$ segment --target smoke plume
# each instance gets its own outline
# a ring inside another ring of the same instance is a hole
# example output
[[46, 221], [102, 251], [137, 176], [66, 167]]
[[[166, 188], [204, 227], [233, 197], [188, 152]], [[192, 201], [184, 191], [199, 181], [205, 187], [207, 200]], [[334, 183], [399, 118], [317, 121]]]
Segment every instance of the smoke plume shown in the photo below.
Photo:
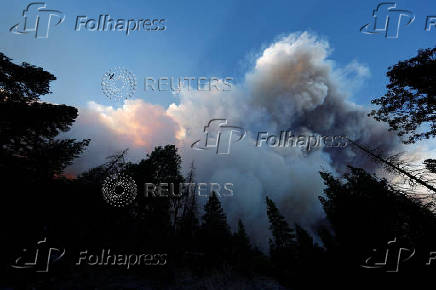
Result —
[[[285, 148], [264, 146], [255, 147], [258, 132], [264, 131], [278, 136], [281, 131], [289, 130], [298, 135], [346, 136], [353, 140], [388, 153], [397, 149], [400, 143], [396, 136], [388, 132], [385, 126], [367, 117], [367, 109], [349, 101], [349, 92], [364, 81], [369, 74], [368, 68], [353, 61], [343, 69], [335, 68], [334, 62], [328, 59], [330, 51], [329, 44], [308, 33], [298, 33], [284, 37], [273, 43], [262, 52], [255, 61], [254, 67], [246, 74], [242, 83], [232, 85], [232, 91], [212, 91], [182, 90], [177, 95], [179, 102], [166, 108], [139, 100], [126, 101], [123, 107], [115, 110], [92, 102], [88, 108], [80, 110], [80, 117], [71, 133], [74, 137], [81, 138], [85, 137], [93, 139], [89, 151], [74, 165], [76, 170], [94, 166], [115, 151], [130, 147], [130, 159], [136, 160], [143, 158], [146, 151], [150, 152], [154, 146], [166, 144], [177, 144], [184, 163], [184, 171], [194, 160], [196, 182], [234, 183], [234, 196], [221, 198], [230, 223], [234, 227], [238, 219], [242, 219], [255, 244], [263, 248], [267, 246], [269, 234], [265, 206], [265, 195], [270, 196], [291, 224], [296, 222], [310, 230], [323, 218], [323, 212], [317, 197], [322, 194], [323, 184], [319, 174], [320, 169], [342, 174], [348, 164], [373, 170], [375, 165], [359, 152], [353, 150], [350, 145], [344, 148], [323, 148], [306, 152], [296, 147]], [[241, 127], [247, 131], [246, 138], [232, 145], [230, 155], [217, 155], [214, 150], [193, 151], [191, 144], [202, 137], [204, 127], [212, 119], [226, 119], [229, 125]]]

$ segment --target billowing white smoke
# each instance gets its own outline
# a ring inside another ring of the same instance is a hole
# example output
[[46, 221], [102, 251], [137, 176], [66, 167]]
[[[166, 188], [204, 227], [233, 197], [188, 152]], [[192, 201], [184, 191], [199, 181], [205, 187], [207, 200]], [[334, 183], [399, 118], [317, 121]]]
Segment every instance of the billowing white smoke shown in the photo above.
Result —
[[[242, 218], [256, 245], [266, 248], [269, 233], [265, 207], [265, 195], [270, 195], [290, 223], [296, 222], [309, 229], [324, 216], [317, 197], [322, 193], [323, 184], [318, 171], [343, 172], [347, 164], [369, 168], [374, 165], [361, 155], [351, 150], [350, 146], [344, 149], [336, 148], [327, 148], [306, 153], [295, 147], [281, 148], [255, 147], [257, 132], [264, 131], [278, 136], [282, 130], [290, 130], [295, 134], [334, 136], [347, 136], [354, 140], [388, 152], [395, 149], [399, 140], [383, 126], [367, 117], [365, 109], [348, 101], [344, 89], [344, 81], [356, 86], [368, 73], [368, 69], [354, 61], [343, 70], [335, 69], [333, 62], [327, 59], [329, 51], [328, 44], [307, 33], [289, 35], [272, 44], [258, 58], [252, 71], [248, 72], [243, 83], [233, 85], [231, 91], [181, 91], [179, 104], [173, 104], [165, 111], [141, 101], [126, 102], [125, 108], [114, 111], [95, 106], [81, 115], [95, 114], [97, 122], [87, 127], [88, 132], [106, 130], [107, 141], [118, 142], [119, 137], [123, 140], [137, 140], [128, 145], [136, 151], [139, 143], [147, 146], [149, 152], [155, 144], [174, 143], [176, 137], [184, 163], [184, 170], [189, 169], [190, 162], [195, 161], [196, 182], [234, 183], [234, 196], [221, 198], [231, 226], [235, 226], [237, 219]], [[203, 129], [211, 119], [226, 119], [229, 125], [243, 127], [247, 132], [246, 138], [232, 145], [230, 155], [217, 155], [214, 150], [195, 151], [191, 148], [191, 144], [202, 137]], [[155, 120], [148, 125], [154, 127], [138, 132], [138, 125], [147, 126], [138, 122], [141, 116], [125, 118], [132, 115], [127, 106], [138, 106], [137, 110], [154, 112]], [[356, 79], [347, 80], [345, 74], [351, 70], [357, 75]], [[156, 134], [166, 134], [166, 138], [156, 140]], [[97, 147], [106, 146], [98, 139], [94, 142]], [[80, 132], [83, 127], [79, 119], [76, 130]], [[122, 142], [117, 149], [122, 149], [126, 142]], [[142, 143], [138, 140], [159, 141]], [[132, 130], [138, 134], [131, 138]], [[85, 154], [82, 161], [90, 157]]]
[[[339, 92], [340, 84], [331, 62], [326, 59], [329, 51], [328, 44], [306, 33], [293, 34], [274, 43], [257, 59], [254, 69], [246, 75], [245, 83], [233, 88], [232, 92], [185, 92], [180, 94], [180, 105], [171, 105], [167, 111], [183, 128], [188, 129], [183, 141], [188, 145], [200, 138], [203, 127], [212, 119], [227, 119], [229, 124], [245, 128], [249, 132], [246, 139], [232, 145], [231, 156], [217, 156], [214, 152], [194, 151], [188, 146], [182, 149], [182, 154], [187, 162], [195, 160], [197, 168], [198, 181], [234, 182], [235, 188], [235, 197], [223, 201], [234, 225], [237, 218], [244, 219], [250, 232], [257, 233], [259, 244], [266, 245], [267, 239], [265, 232], [267, 228], [264, 197], [267, 193], [276, 203], [289, 220], [308, 226], [313, 225], [323, 214], [317, 197], [322, 193], [322, 183], [318, 171], [322, 169], [333, 171], [342, 171], [347, 164], [367, 167], [372, 165], [362, 154], [356, 155], [349, 148], [345, 150], [331, 148], [306, 154], [295, 148], [281, 148], [255, 147], [257, 132], [265, 131], [278, 136], [282, 130], [291, 130], [297, 134], [310, 135], [314, 133], [327, 136], [347, 136], [361, 143], [380, 148], [389, 153], [398, 143], [398, 139], [392, 134], [388, 134], [386, 129], [367, 117], [363, 109], [347, 101], [345, 95]], [[354, 68], [360, 68], [354, 61]]]

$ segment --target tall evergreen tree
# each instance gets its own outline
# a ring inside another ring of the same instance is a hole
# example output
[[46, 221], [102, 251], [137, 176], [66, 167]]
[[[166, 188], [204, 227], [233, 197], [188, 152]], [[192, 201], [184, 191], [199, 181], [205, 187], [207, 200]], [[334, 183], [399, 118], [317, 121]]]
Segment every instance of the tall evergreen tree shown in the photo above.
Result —
[[284, 283], [289, 286], [289, 283], [293, 278], [295, 272], [296, 262], [296, 244], [294, 231], [289, 225], [285, 219], [280, 213], [274, 202], [267, 196], [266, 198], [267, 210], [267, 214], [269, 221], [272, 234], [272, 239], [269, 240], [271, 261], [272, 261], [277, 277]]
[[[155, 147], [153, 151], [137, 164], [128, 164], [125, 172], [137, 181], [138, 192], [145, 192], [145, 183], [150, 183], [156, 187], [156, 193], [149, 192], [147, 197], [144, 195], [138, 195], [132, 210], [136, 218], [142, 221], [142, 229], [145, 234], [144, 238], [149, 241], [158, 241], [157, 245], [164, 247], [165, 244], [170, 245], [169, 241], [174, 233], [173, 229], [171, 216], [172, 210], [171, 206], [174, 195], [178, 195], [179, 184], [185, 180], [180, 172], [181, 164], [181, 158], [177, 151], [177, 148], [173, 145], [167, 145], [163, 147], [159, 146]], [[158, 197], [158, 186], [164, 182], [168, 185], [160, 191], [163, 196]], [[173, 184], [174, 192], [172, 192], [172, 184]]]
[[239, 271], [248, 273], [252, 267], [251, 261], [255, 253], [254, 252], [248, 236], [246, 232], [245, 227], [241, 219], [239, 219], [238, 224], [237, 231], [233, 234], [232, 249], [232, 260], [235, 265]]
[[73, 159], [79, 156], [90, 140], [61, 139], [57, 138], [60, 133], [68, 131], [77, 117], [77, 109], [71, 106], [54, 104], [41, 101], [40, 97], [50, 93], [50, 82], [56, 79], [52, 74], [38, 67], [25, 63], [15, 64], [1, 52], [0, 54], [0, 181], [4, 189], [1, 193], [0, 214], [0, 242], [3, 246], [0, 255], [0, 262], [10, 261], [6, 257], [17, 248], [22, 248], [22, 243], [41, 238], [44, 230], [51, 229], [50, 225], [57, 221], [50, 216], [61, 206], [65, 191], [61, 190], [57, 186], [65, 181], [54, 179], [63, 174], [65, 167], [72, 163]]
[[[345, 174], [341, 179], [335, 177], [328, 173], [320, 173], [326, 185], [324, 196], [320, 198], [331, 228], [334, 232], [334, 241], [325, 244], [329, 253], [333, 247], [334, 255], [330, 265], [333, 270], [335, 262], [338, 268], [334, 271], [357, 272], [362, 269], [361, 265], [370, 254], [372, 249], [386, 248], [388, 242], [396, 239], [404, 248], [431, 249], [436, 242], [436, 236], [434, 232], [436, 225], [436, 217], [429, 207], [425, 205], [420, 201], [393, 189], [385, 179], [379, 179], [362, 169], [350, 167], [350, 173]], [[420, 259], [425, 259], [425, 250], [417, 251], [414, 263], [409, 270], [416, 268], [416, 272], [422, 270], [424, 266], [419, 263]]]
[[194, 165], [192, 162], [191, 167], [186, 179], [187, 186], [184, 187], [183, 194], [181, 201], [182, 212], [180, 217], [178, 217], [177, 222], [177, 232], [181, 240], [182, 248], [186, 250], [192, 250], [196, 249], [198, 245], [196, 237], [198, 233], [199, 227], [197, 201], [195, 189], [191, 184], [194, 184]]
[[298, 272], [312, 271], [311, 270], [315, 271], [319, 269], [319, 263], [322, 258], [322, 254], [323, 254], [322, 250], [318, 245], [314, 243], [313, 237], [303, 228], [297, 224], [295, 224], [296, 244], [297, 254]]
[[246, 232], [245, 227], [241, 219], [239, 219], [238, 222], [238, 226], [237, 231], [235, 234], [236, 241], [239, 245], [241, 249], [251, 250], [251, 245], [249, 239], [249, 238]]
[[228, 258], [229, 250], [230, 249], [231, 235], [230, 229], [227, 223], [227, 219], [220, 202], [215, 192], [213, 191], [204, 207], [204, 215], [202, 216], [201, 235], [201, 239], [202, 245], [207, 254], [219, 258]]
[[224, 212], [220, 202], [215, 192], [212, 192], [207, 203], [205, 204], [204, 209], [205, 213], [202, 217], [203, 222], [202, 225], [202, 229], [210, 235], [230, 235], [230, 229], [227, 223], [226, 216]]
[[14, 176], [22, 176], [22, 182], [46, 180], [62, 173], [64, 168], [71, 163], [74, 158], [78, 157], [88, 144], [89, 140], [77, 141], [73, 139], [56, 139], [57, 134], [68, 131], [77, 116], [77, 109], [71, 106], [50, 104], [40, 101], [40, 96], [51, 93], [49, 89], [50, 82], [56, 79], [52, 74], [40, 68], [24, 63], [20, 65], [14, 64], [5, 54], [0, 53], [0, 148], [2, 148], [0, 155], [0, 172], [3, 177], [9, 176], [4, 180], [15, 180]]
[[289, 225], [285, 219], [280, 213], [274, 202], [267, 196], [266, 198], [267, 208], [267, 214], [270, 224], [270, 229], [272, 233], [273, 238], [270, 243], [271, 248], [274, 252], [275, 249], [287, 249], [295, 246], [295, 235], [293, 229], [291, 229]]

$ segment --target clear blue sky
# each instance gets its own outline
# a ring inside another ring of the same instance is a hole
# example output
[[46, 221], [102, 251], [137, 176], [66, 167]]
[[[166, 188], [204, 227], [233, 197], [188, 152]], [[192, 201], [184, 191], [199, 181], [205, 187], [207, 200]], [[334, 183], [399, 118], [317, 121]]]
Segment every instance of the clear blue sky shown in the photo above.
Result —
[[[383, 94], [385, 90], [387, 67], [403, 59], [416, 55], [416, 49], [434, 47], [436, 38], [436, 28], [429, 32], [424, 30], [426, 15], [436, 15], [436, 1], [425, 0], [415, 1], [396, 1], [398, 8], [410, 10], [417, 16], [413, 24], [401, 29], [399, 39], [387, 39], [382, 35], [366, 35], [359, 32], [361, 26], [372, 21], [371, 13], [380, 2], [371, 0], [323, 1], [310, 0], [300, 1], [239, 1], [233, 0], [211, 1], [170, 1], [166, 0], [150, 1], [117, 0], [81, 1], [46, 1], [47, 8], [62, 11], [66, 16], [64, 23], [51, 28], [48, 39], [35, 39], [31, 34], [17, 35], [9, 32], [9, 28], [22, 20], [21, 12], [31, 1], [3, 1], [0, 11], [1, 27], [0, 31], [1, 43], [0, 50], [16, 62], [24, 61], [40, 66], [54, 74], [58, 79], [52, 83], [53, 96], [46, 99], [56, 103], [64, 103], [76, 106], [84, 106], [91, 99], [101, 104], [114, 105], [101, 92], [100, 84], [103, 73], [114, 66], [123, 66], [135, 73], [138, 80], [137, 97], [151, 103], [165, 106], [177, 100], [171, 94], [144, 92], [142, 83], [145, 76], [231, 76], [239, 81], [250, 66], [248, 59], [281, 35], [299, 31], [310, 31], [329, 41], [333, 51], [330, 58], [342, 67], [353, 60], [368, 65], [371, 75], [362, 88], [352, 97], [359, 104], [369, 104], [371, 97]], [[165, 18], [167, 30], [160, 32], [133, 32], [128, 36], [121, 32], [102, 32], [74, 31], [75, 17], [81, 14], [95, 19], [101, 14], [108, 14], [113, 18]]]

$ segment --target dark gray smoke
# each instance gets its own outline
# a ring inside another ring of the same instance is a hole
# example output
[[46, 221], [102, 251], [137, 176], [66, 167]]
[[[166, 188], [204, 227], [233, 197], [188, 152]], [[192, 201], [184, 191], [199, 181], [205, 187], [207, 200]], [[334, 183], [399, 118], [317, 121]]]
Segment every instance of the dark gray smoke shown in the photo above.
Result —
[[[134, 152], [149, 152], [153, 146], [167, 142], [174, 143], [175, 138], [184, 162], [184, 170], [188, 169], [193, 160], [196, 168], [196, 182], [215, 182], [223, 184], [230, 182], [234, 184], [234, 196], [221, 198], [231, 226], [235, 226], [238, 219], [242, 219], [256, 244], [265, 249], [268, 243], [269, 233], [265, 207], [265, 195], [269, 195], [277, 204], [290, 223], [296, 222], [309, 229], [324, 217], [318, 198], [322, 193], [323, 183], [319, 175], [320, 169], [336, 173], [343, 172], [347, 164], [373, 169], [374, 165], [365, 155], [351, 149], [328, 148], [304, 152], [297, 147], [281, 148], [255, 147], [258, 131], [265, 131], [279, 136], [280, 131], [289, 130], [296, 134], [332, 136], [345, 136], [373, 148], [377, 147], [387, 153], [397, 149], [400, 143], [394, 134], [388, 133], [387, 128], [367, 117], [365, 108], [356, 105], [347, 100], [348, 85], [355, 86], [362, 82], [368, 72], [367, 68], [354, 61], [343, 70], [335, 69], [332, 61], [328, 60], [329, 49], [328, 44], [307, 33], [289, 35], [272, 44], [256, 59], [254, 68], [246, 74], [244, 82], [233, 86], [231, 91], [193, 91], [184, 90], [179, 93], [180, 103], [171, 105], [166, 111], [141, 101], [131, 101], [121, 109], [115, 110], [94, 104], [94, 108], [81, 114], [96, 116], [94, 124], [88, 124], [87, 131], [98, 131], [92, 152], [108, 145], [98, 139], [110, 140], [114, 147], [124, 147], [129, 140]], [[232, 144], [230, 156], [217, 155], [213, 150], [195, 151], [189, 145], [202, 137], [203, 128], [212, 119], [227, 119], [230, 125], [242, 127], [248, 131], [245, 140]], [[143, 123], [140, 116], [149, 111], [154, 114], [154, 121]], [[74, 132], [85, 130], [79, 120]], [[354, 79], [347, 79], [346, 71], [356, 74]], [[143, 158], [143, 153], [134, 153], [133, 159]], [[141, 115], [132, 113], [132, 105]], [[96, 158], [96, 156], [85, 156], [83, 160]], [[156, 139], [156, 134], [167, 137]], [[138, 130], [138, 123], [145, 128]]]

